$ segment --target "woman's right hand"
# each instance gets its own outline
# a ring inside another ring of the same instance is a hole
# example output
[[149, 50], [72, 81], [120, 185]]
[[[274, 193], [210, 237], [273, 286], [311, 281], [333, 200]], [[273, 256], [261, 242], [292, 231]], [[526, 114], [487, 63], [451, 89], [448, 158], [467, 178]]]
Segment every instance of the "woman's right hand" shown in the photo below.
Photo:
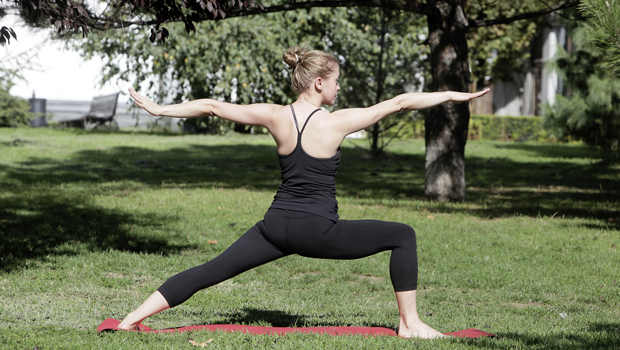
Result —
[[453, 102], [464, 102], [469, 101], [484, 95], [490, 91], [490, 88], [487, 88], [483, 90], [475, 93], [467, 93], [450, 91], [449, 99]]
[[157, 116], [161, 115], [162, 106], [161, 106], [148, 98], [139, 94], [131, 87], [127, 90], [129, 90], [130, 95], [136, 105], [143, 109], [153, 116]]

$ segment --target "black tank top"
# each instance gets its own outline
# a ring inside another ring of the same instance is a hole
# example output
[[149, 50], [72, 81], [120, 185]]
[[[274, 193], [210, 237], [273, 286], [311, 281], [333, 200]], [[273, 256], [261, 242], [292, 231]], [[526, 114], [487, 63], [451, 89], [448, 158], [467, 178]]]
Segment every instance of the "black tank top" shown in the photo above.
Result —
[[319, 109], [314, 110], [308, 117], [300, 132], [294, 110], [291, 104], [291, 109], [298, 135], [296, 148], [289, 155], [278, 155], [280, 164], [282, 181], [275, 196], [270, 208], [285, 209], [306, 212], [326, 217], [334, 221], [338, 221], [338, 204], [336, 198], [335, 178], [341, 158], [340, 146], [335, 155], [329, 158], [320, 158], [312, 157], [304, 151], [301, 145], [302, 134], [309, 120]]

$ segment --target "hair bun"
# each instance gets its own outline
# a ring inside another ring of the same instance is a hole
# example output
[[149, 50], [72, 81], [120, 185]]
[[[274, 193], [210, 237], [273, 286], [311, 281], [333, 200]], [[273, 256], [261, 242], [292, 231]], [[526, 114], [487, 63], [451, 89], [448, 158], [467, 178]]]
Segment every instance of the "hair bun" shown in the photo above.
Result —
[[297, 47], [293, 47], [288, 49], [287, 49], [285, 53], [283, 55], [283, 59], [290, 69], [295, 69], [296, 66], [302, 61], [305, 54], [308, 50], [303, 48]]
[[290, 68], [291, 86], [294, 92], [299, 94], [310, 86], [316, 77], [321, 77], [326, 78], [336, 70], [339, 65], [338, 59], [331, 54], [318, 50], [314, 50], [298, 47], [293, 47], [286, 50], [283, 55], [283, 59]]

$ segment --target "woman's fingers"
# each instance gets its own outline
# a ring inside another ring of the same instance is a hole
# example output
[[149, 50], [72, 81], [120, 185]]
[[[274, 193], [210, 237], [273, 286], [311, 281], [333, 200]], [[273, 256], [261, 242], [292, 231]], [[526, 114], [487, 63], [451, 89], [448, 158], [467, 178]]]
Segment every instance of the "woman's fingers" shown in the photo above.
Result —
[[130, 87], [128, 90], [131, 97], [133, 101], [137, 104], [139, 101], [139, 97], [138, 99], [137, 93], [134, 89]]
[[140, 105], [143, 105], [144, 101], [144, 97], [138, 93], [132, 88], [129, 88], [129, 91], [131, 96], [136, 103]]
[[129, 91], [131, 96], [134, 101], [138, 106], [143, 108], [145, 104], [145, 98], [134, 90], [133, 88], [129, 88]]
[[481, 91], [475, 94], [477, 95], [473, 98], [476, 98], [484, 95], [490, 91], [490, 88], [486, 88]]
[[129, 90], [128, 88], [131, 97], [135, 104], [143, 109], [144, 105], [142, 100], [142, 96], [137, 93], [134, 89], [130, 87]]
[[150, 114], [154, 116], [156, 116], [159, 105], [154, 102], [151, 100], [143, 96], [138, 93], [132, 88], [130, 86], [129, 91], [130, 95], [134, 101], [135, 104], [139, 107], [143, 109]]
[[453, 94], [452, 100], [456, 102], [462, 102], [469, 101], [484, 95], [490, 91], [490, 88], [487, 88], [483, 90], [475, 93], [465, 93], [457, 92]]

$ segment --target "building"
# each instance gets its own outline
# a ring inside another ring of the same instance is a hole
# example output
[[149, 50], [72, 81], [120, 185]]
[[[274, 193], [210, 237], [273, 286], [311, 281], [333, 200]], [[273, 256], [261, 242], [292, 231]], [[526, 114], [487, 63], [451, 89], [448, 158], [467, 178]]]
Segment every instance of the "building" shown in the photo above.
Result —
[[493, 114], [501, 116], [541, 115], [543, 105], [555, 103], [556, 95], [562, 93], [562, 81], [557, 72], [550, 68], [547, 63], [554, 58], [560, 47], [569, 50], [570, 40], [567, 36], [566, 28], [558, 24], [554, 24], [550, 16], [550, 26], [543, 31], [542, 40], [533, 44], [532, 51], [533, 60], [531, 66], [524, 72], [515, 72], [511, 81], [495, 81], [492, 85], [491, 93], [476, 101], [471, 106], [472, 113], [479, 114]]

